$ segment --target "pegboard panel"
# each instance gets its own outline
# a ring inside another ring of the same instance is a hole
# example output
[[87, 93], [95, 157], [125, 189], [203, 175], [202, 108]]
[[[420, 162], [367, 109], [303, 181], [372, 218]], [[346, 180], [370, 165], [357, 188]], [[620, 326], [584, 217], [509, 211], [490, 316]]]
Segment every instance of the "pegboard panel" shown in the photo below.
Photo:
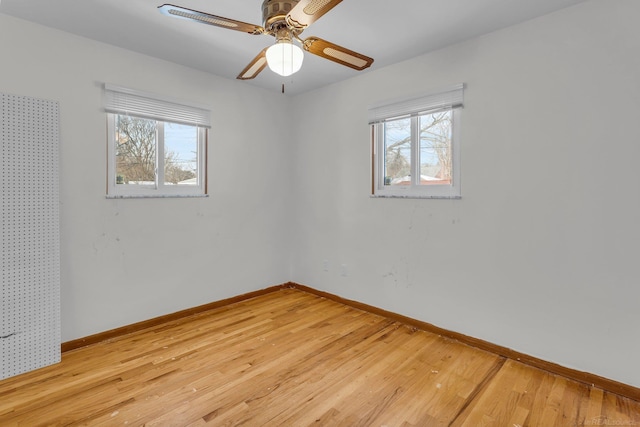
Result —
[[59, 134], [59, 115], [57, 102], [4, 94], [0, 94], [0, 134], [2, 170], [0, 183], [2, 203], [2, 272], [0, 341], [1, 365], [0, 379], [9, 377], [55, 363], [60, 361], [60, 278], [58, 156]]

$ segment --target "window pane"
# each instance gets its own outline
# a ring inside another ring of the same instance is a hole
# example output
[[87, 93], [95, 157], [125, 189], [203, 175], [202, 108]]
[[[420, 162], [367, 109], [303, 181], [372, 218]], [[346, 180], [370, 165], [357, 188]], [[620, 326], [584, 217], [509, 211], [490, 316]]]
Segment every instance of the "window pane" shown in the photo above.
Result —
[[145, 185], [155, 185], [156, 177], [156, 121], [121, 115], [117, 115], [115, 124], [116, 142], [116, 185], [134, 184]]
[[198, 149], [198, 131], [197, 127], [172, 123], [165, 123], [164, 131], [165, 165], [165, 185], [198, 185], [197, 169]]
[[452, 134], [452, 110], [419, 116], [420, 140], [420, 185], [450, 185], [452, 174], [452, 148], [451, 144]]
[[384, 186], [403, 185], [411, 185], [411, 179], [410, 175], [411, 167], [411, 118], [405, 118], [397, 120], [384, 122], [384, 149], [385, 153], [384, 162]]

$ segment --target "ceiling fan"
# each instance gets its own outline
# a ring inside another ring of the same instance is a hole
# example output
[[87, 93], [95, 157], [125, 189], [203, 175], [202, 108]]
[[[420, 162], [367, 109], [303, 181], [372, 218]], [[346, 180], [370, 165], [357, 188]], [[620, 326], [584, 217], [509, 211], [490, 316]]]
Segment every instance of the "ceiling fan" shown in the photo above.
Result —
[[[375, 61], [369, 57], [316, 37], [300, 38], [300, 34], [309, 26], [341, 2], [343, 0], [264, 0], [262, 4], [263, 25], [259, 26], [165, 3], [157, 8], [165, 15], [189, 20], [255, 35], [269, 34], [277, 39], [275, 44], [262, 50], [245, 68], [236, 78], [241, 80], [254, 79], [267, 65], [275, 72], [283, 76], [288, 76], [298, 71], [302, 65], [303, 55], [302, 49], [308, 52], [359, 71], [368, 68]], [[299, 43], [303, 49], [296, 45], [294, 41]]]

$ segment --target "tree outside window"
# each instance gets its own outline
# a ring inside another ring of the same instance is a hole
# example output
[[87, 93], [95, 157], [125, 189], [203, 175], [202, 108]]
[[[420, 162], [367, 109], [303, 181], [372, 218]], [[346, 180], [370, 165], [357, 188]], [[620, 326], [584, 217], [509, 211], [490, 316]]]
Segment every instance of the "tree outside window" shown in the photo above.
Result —
[[164, 184], [187, 185], [195, 183], [197, 176], [197, 128], [193, 126], [182, 125], [171, 123], [164, 123], [164, 128], [163, 138], [158, 138], [158, 121], [122, 115], [117, 115], [116, 120], [116, 183], [120, 185], [136, 184], [141, 185], [154, 185], [157, 179], [158, 145], [159, 139], [164, 142], [164, 154], [162, 163], [164, 167]]
[[[410, 185], [412, 172], [412, 158], [416, 152], [417, 158], [413, 161], [418, 162], [420, 177], [417, 184], [424, 185], [451, 184], [452, 176], [452, 110], [448, 110], [429, 114], [421, 115], [415, 118], [408, 117], [385, 122], [384, 126], [385, 150], [385, 166], [384, 185]], [[412, 129], [417, 122], [419, 137], [419, 147], [413, 148], [416, 141]]]

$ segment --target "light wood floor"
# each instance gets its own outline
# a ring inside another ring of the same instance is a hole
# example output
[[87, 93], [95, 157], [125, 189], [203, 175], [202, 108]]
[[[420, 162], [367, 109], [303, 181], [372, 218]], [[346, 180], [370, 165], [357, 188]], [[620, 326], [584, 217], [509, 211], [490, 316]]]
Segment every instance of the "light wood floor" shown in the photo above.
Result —
[[537, 426], [640, 425], [640, 403], [546, 373], [370, 313], [362, 311], [297, 290], [283, 290], [95, 345], [67, 352], [60, 364], [0, 382], [0, 426], [100, 425], [111, 426], [304, 426], [313, 425], [342, 426]]

